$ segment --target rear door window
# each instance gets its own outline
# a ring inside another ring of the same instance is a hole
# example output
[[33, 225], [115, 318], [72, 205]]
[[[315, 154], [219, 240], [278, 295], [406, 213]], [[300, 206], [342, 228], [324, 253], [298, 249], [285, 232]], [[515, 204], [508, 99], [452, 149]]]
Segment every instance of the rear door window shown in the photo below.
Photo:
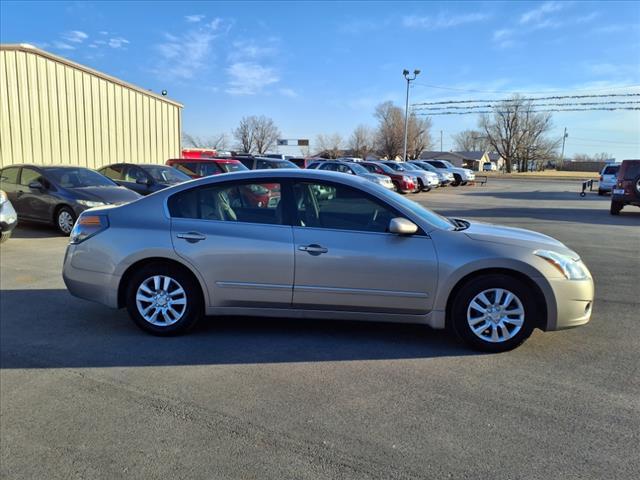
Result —
[[10, 184], [17, 184], [18, 180], [18, 175], [20, 168], [18, 167], [7, 167], [9, 168], [2, 169], [0, 173], [0, 185], [5, 183]]
[[279, 183], [249, 182], [245, 181], [204, 186], [177, 193], [169, 198], [168, 205], [170, 215], [175, 218], [189, 218], [193, 219], [280, 225], [283, 224], [283, 210], [280, 204], [281, 198], [281, 189]]
[[100, 173], [104, 175], [113, 180], [122, 180], [124, 167], [121, 163], [120, 165], [111, 165], [99, 170], [99, 174]]
[[624, 179], [627, 180], [633, 180], [640, 175], [640, 161], [634, 161], [632, 162], [627, 162], [627, 165], [625, 166]]

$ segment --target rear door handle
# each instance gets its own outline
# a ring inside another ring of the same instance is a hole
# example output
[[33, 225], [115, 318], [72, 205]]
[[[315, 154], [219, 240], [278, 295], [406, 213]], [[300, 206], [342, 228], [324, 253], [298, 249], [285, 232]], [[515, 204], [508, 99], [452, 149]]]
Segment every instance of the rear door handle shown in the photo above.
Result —
[[328, 252], [328, 249], [317, 244], [311, 244], [309, 245], [303, 245], [298, 247], [298, 250], [306, 252], [312, 255], [318, 255], [323, 254]]
[[182, 232], [176, 234], [177, 238], [183, 239], [190, 243], [195, 243], [206, 239], [206, 235], [202, 234], [198, 232]]

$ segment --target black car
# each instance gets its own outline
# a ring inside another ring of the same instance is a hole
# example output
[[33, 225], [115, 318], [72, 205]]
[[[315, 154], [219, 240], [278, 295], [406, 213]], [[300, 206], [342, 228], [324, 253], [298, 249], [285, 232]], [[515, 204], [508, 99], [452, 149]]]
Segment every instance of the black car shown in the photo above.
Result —
[[147, 195], [154, 192], [192, 179], [189, 176], [172, 167], [165, 165], [119, 163], [106, 166], [98, 169], [98, 172], [106, 176], [118, 184], [136, 192], [142, 195]]
[[89, 208], [110, 204], [126, 203], [141, 198], [138, 194], [118, 185], [106, 177], [91, 169], [73, 166], [56, 166], [14, 165], [0, 169], [0, 189], [5, 191], [20, 220], [32, 221], [53, 224], [65, 235], [69, 235], [77, 217], [81, 212]]
[[239, 161], [251, 170], [273, 169], [288, 168], [298, 168], [297, 165], [287, 160], [270, 158], [240, 155], [231, 157], [234, 159]]

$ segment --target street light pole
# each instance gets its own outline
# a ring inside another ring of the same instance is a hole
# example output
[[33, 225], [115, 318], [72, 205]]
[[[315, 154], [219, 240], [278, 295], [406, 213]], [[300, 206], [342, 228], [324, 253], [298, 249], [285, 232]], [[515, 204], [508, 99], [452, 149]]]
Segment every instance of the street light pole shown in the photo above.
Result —
[[562, 170], [564, 159], [564, 155], [565, 143], [566, 139], [568, 136], [567, 132], [567, 128], [565, 126], [562, 142], [562, 151], [560, 161], [560, 167]]
[[409, 94], [410, 82], [414, 80], [421, 71], [417, 69], [413, 71], [413, 76], [410, 76], [410, 72], [407, 69], [403, 70], [403, 75], [407, 82], [406, 95], [405, 114], [404, 137], [403, 161], [407, 161], [407, 153], [408, 131], [408, 118], [409, 98]]

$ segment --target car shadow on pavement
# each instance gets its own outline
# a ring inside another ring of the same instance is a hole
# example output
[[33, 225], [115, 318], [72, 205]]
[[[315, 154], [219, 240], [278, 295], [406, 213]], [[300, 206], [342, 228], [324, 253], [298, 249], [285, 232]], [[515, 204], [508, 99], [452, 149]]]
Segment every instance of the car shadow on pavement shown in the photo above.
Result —
[[537, 201], [560, 200], [565, 200], [585, 202], [601, 202], [608, 205], [610, 198], [609, 196], [598, 196], [596, 191], [592, 192], [587, 191], [585, 197], [580, 197], [580, 189], [577, 188], [576, 191], [545, 191], [541, 190], [523, 191], [506, 191], [494, 192], [464, 191], [465, 195], [471, 196], [492, 197], [499, 199], [516, 200], [533, 200]]
[[448, 217], [458, 217], [471, 219], [476, 218], [490, 219], [498, 223], [500, 218], [516, 218], [521, 219], [528, 218], [546, 221], [557, 221], [590, 224], [595, 225], [628, 226], [638, 226], [640, 222], [640, 210], [636, 207], [629, 207], [621, 212], [619, 216], [611, 216], [607, 207], [602, 209], [588, 208], [544, 208], [533, 206], [528, 208], [517, 207], [501, 207], [470, 209], [464, 211], [436, 209], [439, 214]]
[[62, 234], [56, 230], [53, 226], [35, 223], [29, 223], [21, 221], [15, 229], [13, 230], [11, 238], [21, 238], [30, 239], [56, 237], [62, 237]]
[[129, 319], [125, 310], [115, 310], [72, 297], [63, 289], [2, 290], [0, 310], [0, 368], [65, 368], [190, 365], [307, 362], [423, 358], [470, 355], [478, 355], [443, 332], [418, 325], [316, 320], [297, 320], [241, 317], [206, 317], [187, 335], [168, 338], [154, 337], [139, 330]]

